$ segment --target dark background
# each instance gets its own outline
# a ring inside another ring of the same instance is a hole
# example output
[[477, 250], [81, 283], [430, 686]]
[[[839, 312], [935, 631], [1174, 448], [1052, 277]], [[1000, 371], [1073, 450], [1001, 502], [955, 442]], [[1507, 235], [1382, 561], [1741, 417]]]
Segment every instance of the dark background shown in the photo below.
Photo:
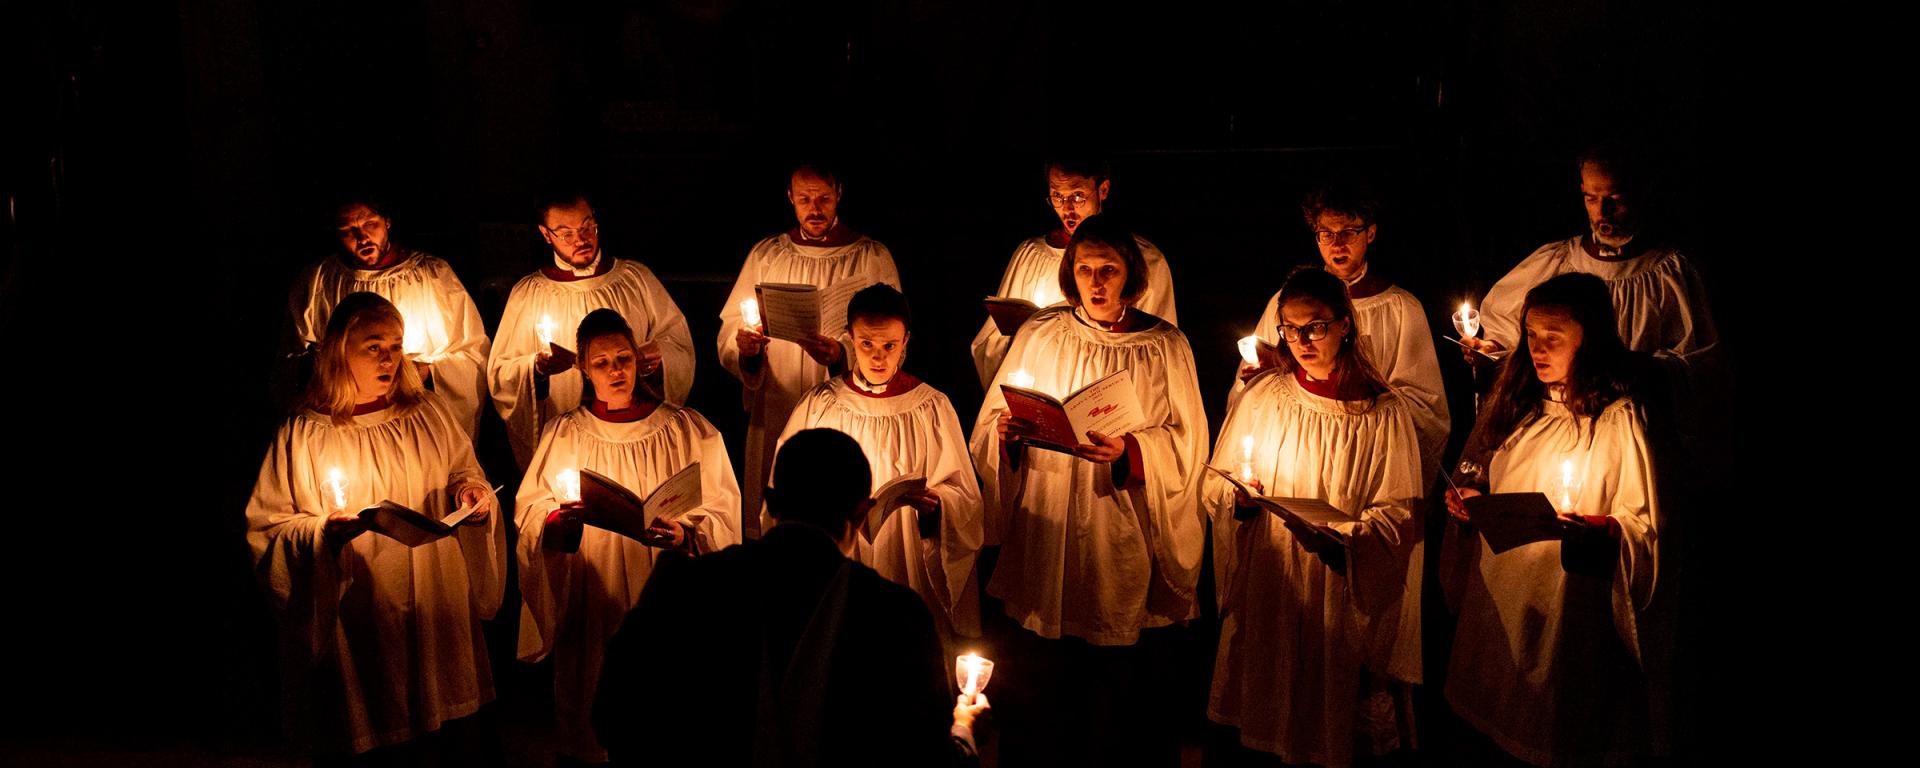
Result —
[[[1572, 158], [1584, 142], [1625, 133], [1643, 143], [1661, 171], [1660, 219], [1705, 270], [1724, 341], [1737, 366], [1750, 304], [1734, 206], [1744, 190], [1731, 145], [1752, 58], [1733, 49], [1709, 1], [1177, 3], [1145, 10], [1061, 2], [414, 2], [219, 0], [124, 9], [73, 1], [8, 8], [5, 180], [8, 206], [0, 307], [9, 461], [8, 605], [0, 688], [17, 707], [0, 732], [19, 743], [241, 749], [273, 740], [271, 622], [249, 572], [242, 509], [278, 418], [268, 385], [293, 274], [334, 247], [325, 199], [341, 186], [382, 188], [390, 198], [397, 240], [448, 259], [493, 326], [512, 282], [546, 261], [529, 212], [536, 187], [564, 176], [596, 193], [606, 253], [649, 263], [691, 321], [701, 361], [692, 402], [737, 444], [745, 430], [735, 384], [713, 356], [718, 309], [751, 243], [793, 223], [782, 194], [788, 162], [825, 156], [847, 169], [843, 220], [890, 246], [920, 320], [907, 367], [948, 393], [965, 420], [980, 402], [966, 348], [1015, 243], [1052, 227], [1039, 161], [1050, 146], [1107, 151], [1117, 168], [1111, 205], [1167, 253], [1213, 424], [1219, 423], [1240, 337], [1291, 265], [1318, 258], [1296, 205], [1309, 186], [1329, 178], [1367, 180], [1387, 199], [1372, 263], [1425, 301], [1439, 333], [1451, 306], [1481, 293], [1534, 247], [1584, 228]], [[1690, 553], [1702, 591], [1690, 620], [1703, 648], [1731, 633], [1731, 547], [1701, 538]], [[517, 481], [495, 421], [483, 439], [495, 482]], [[1445, 354], [1459, 440], [1468, 429], [1465, 370]], [[1712, 711], [1724, 695], [1717, 668], [1703, 667], [1695, 683]], [[497, 666], [510, 666], [511, 634], [494, 645]]]

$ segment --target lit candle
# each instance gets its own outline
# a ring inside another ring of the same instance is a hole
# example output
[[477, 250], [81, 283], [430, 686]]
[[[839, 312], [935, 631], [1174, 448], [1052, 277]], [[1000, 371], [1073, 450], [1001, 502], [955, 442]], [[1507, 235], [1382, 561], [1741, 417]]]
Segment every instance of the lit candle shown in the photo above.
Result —
[[334, 513], [343, 512], [346, 506], [344, 473], [337, 465], [329, 470], [326, 485], [330, 491]]
[[1476, 336], [1480, 329], [1479, 313], [1471, 307], [1470, 302], [1463, 302], [1458, 311], [1454, 314], [1452, 319], [1456, 329], [1464, 338]]
[[542, 345], [552, 345], [555, 332], [559, 325], [548, 315], [543, 315], [541, 321], [535, 325], [537, 335]]
[[1035, 382], [1034, 377], [1029, 374], [1023, 369], [1019, 369], [1008, 376], [1007, 383], [1024, 388], [1032, 388]]
[[760, 311], [757, 299], [749, 298], [742, 301], [740, 305], [741, 316], [745, 325], [758, 329], [761, 325]]
[[425, 332], [424, 325], [413, 320], [403, 312], [403, 352], [410, 357], [418, 355], [425, 351]]
[[555, 476], [555, 488], [560, 501], [565, 502], [576, 502], [581, 500], [580, 479], [578, 471], [569, 467], [561, 471]]
[[1239, 474], [1242, 482], [1250, 483], [1254, 480], [1252, 464], [1253, 447], [1254, 439], [1249, 435], [1243, 437], [1241, 442], [1242, 452], [1242, 460], [1240, 464]]
[[956, 657], [956, 675], [960, 684], [961, 692], [970, 699], [984, 690], [991, 677], [994, 663], [974, 653], [969, 653]]
[[1253, 334], [1240, 339], [1237, 343], [1239, 352], [1243, 360], [1248, 366], [1259, 366], [1258, 348], [1259, 338]]
[[1574, 473], [1574, 462], [1570, 459], [1564, 459], [1560, 468], [1559, 511], [1568, 512], [1574, 510], [1574, 498], [1578, 493], [1580, 483], [1576, 481]]
[[1032, 294], [1032, 301], [1036, 306], [1044, 308], [1057, 302], [1058, 299], [1053, 296], [1054, 292], [1049, 284], [1043, 280], [1035, 285]]

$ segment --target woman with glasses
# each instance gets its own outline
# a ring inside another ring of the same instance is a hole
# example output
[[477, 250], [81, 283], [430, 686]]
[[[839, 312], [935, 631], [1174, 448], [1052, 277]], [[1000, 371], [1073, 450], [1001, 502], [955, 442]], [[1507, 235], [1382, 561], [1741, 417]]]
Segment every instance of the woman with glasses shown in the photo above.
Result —
[[1234, 520], [1225, 543], [1215, 536], [1223, 621], [1209, 707], [1211, 720], [1237, 730], [1237, 744], [1219, 734], [1211, 749], [1236, 754], [1244, 748], [1275, 755], [1287, 763], [1345, 766], [1354, 762], [1356, 743], [1377, 755], [1409, 743], [1411, 702], [1406, 685], [1420, 682], [1419, 647], [1401, 643], [1405, 622], [1419, 622], [1418, 591], [1407, 592], [1409, 557], [1419, 537], [1411, 507], [1421, 493], [1419, 443], [1411, 404], [1388, 388], [1358, 342], [1359, 326], [1342, 280], [1316, 267], [1295, 270], [1277, 295], [1278, 319], [1272, 333], [1284, 341], [1278, 366], [1253, 377], [1221, 429], [1211, 465], [1234, 473], [1265, 496], [1323, 501], [1357, 519], [1324, 525], [1282, 520], [1218, 478], [1212, 478], [1204, 504], [1218, 531]]
[[1478, 566], [1464, 586], [1445, 694], [1455, 712], [1510, 755], [1536, 765], [1617, 763], [1647, 754], [1647, 668], [1664, 660], [1654, 598], [1661, 557], [1660, 536], [1666, 527], [1657, 495], [1643, 412], [1630, 394], [1636, 363], [1620, 340], [1607, 284], [1594, 275], [1567, 272], [1528, 290], [1523, 307], [1525, 343], [1515, 349], [1485, 401], [1466, 452], [1484, 472], [1461, 472], [1447, 498], [1448, 512], [1461, 523], [1473, 521], [1465, 500], [1481, 494], [1545, 493], [1558, 514], [1557, 536], [1495, 553], [1473, 526], [1459, 529], [1478, 542]]
[[[248, 542], [279, 619], [283, 698], [288, 726], [297, 740], [312, 742], [325, 757], [341, 757], [416, 739], [475, 712], [495, 695], [480, 620], [492, 617], [502, 599], [504, 535], [492, 491], [474, 455], [471, 438], [441, 396], [423, 389], [417, 370], [404, 357], [405, 326], [399, 311], [384, 298], [365, 292], [349, 294], [335, 306], [326, 327], [303, 408], [284, 423], [270, 448], [247, 507]], [[440, 521], [464, 506], [473, 508], [454, 533], [416, 546], [368, 530], [360, 511], [390, 501]]]

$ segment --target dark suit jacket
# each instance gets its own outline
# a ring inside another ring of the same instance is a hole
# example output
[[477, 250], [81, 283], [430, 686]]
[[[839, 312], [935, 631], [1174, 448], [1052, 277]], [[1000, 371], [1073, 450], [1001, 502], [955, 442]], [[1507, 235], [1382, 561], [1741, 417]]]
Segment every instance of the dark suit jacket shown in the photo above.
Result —
[[618, 764], [747, 766], [948, 765], [956, 752], [949, 730], [954, 702], [941, 646], [923, 602], [911, 591], [844, 557], [827, 533], [806, 525], [778, 525], [762, 539], [658, 568], [610, 645], [592, 719], [600, 740]]

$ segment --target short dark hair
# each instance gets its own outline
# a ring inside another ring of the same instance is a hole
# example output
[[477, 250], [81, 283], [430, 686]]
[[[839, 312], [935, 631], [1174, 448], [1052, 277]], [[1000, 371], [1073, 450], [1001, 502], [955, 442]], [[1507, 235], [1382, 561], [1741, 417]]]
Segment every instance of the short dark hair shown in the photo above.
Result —
[[1075, 259], [1078, 251], [1088, 243], [1098, 243], [1114, 249], [1122, 257], [1128, 272], [1122, 298], [1133, 299], [1145, 292], [1148, 282], [1146, 262], [1131, 230], [1118, 217], [1103, 213], [1085, 219], [1075, 229], [1060, 263], [1057, 277], [1062, 294], [1071, 305], [1078, 307], [1081, 303], [1077, 284], [1073, 276]]
[[1321, 214], [1331, 212], [1345, 215], [1359, 220], [1370, 226], [1376, 224], [1380, 206], [1377, 198], [1366, 187], [1353, 183], [1323, 185], [1312, 190], [1302, 202], [1301, 211], [1309, 230], [1316, 229]]
[[544, 189], [538, 194], [533, 212], [535, 222], [541, 226], [545, 225], [547, 213], [552, 209], [569, 206], [578, 203], [583, 203], [591, 209], [594, 203], [582, 188], [568, 185], [556, 185]]
[[877, 283], [854, 294], [849, 301], [846, 314], [850, 326], [854, 320], [863, 318], [869, 320], [899, 319], [910, 333], [913, 325], [911, 309], [906, 298], [900, 291], [884, 283]]
[[1649, 180], [1638, 153], [1619, 141], [1607, 140], [1588, 145], [1581, 150], [1576, 157], [1576, 175], [1589, 164], [1603, 168], [1617, 185], [1630, 194], [1646, 191]]
[[860, 446], [852, 437], [833, 429], [815, 428], [801, 431], [790, 437], [780, 449], [776, 458], [771, 487], [766, 494], [768, 514], [779, 522], [806, 522], [839, 536], [860, 511], [860, 503], [867, 499], [872, 489], [871, 471], [866, 457]]
[[365, 189], [347, 189], [335, 191], [328, 199], [329, 205], [327, 209], [329, 225], [337, 221], [340, 215], [355, 205], [364, 205], [377, 215], [391, 220], [390, 203], [384, 195], [375, 190]]
[[574, 350], [577, 356], [577, 364], [584, 370], [587, 364], [586, 357], [588, 343], [592, 340], [603, 336], [614, 335], [623, 336], [631, 346], [637, 349], [639, 345], [627, 321], [615, 310], [608, 308], [599, 308], [589, 313], [579, 325], [576, 333]]
[[1091, 178], [1096, 184], [1111, 179], [1111, 164], [1103, 158], [1089, 154], [1059, 153], [1048, 157], [1043, 166], [1043, 175], [1057, 170], [1064, 174]]
[[828, 161], [816, 159], [795, 163], [787, 177], [787, 187], [791, 188], [792, 178], [797, 175], [810, 175], [829, 182], [836, 191], [844, 188], [844, 180], [840, 169]]

